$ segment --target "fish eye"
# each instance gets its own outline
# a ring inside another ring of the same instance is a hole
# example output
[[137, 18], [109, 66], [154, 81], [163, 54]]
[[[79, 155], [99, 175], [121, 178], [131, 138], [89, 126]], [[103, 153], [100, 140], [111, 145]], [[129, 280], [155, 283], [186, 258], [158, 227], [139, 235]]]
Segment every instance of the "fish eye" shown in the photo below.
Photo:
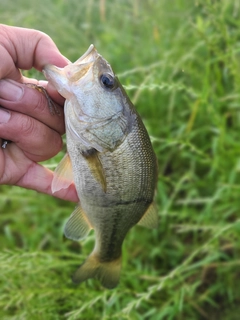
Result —
[[115, 85], [115, 79], [112, 75], [108, 74], [102, 74], [100, 77], [101, 84], [105, 87], [109, 89], [113, 89]]

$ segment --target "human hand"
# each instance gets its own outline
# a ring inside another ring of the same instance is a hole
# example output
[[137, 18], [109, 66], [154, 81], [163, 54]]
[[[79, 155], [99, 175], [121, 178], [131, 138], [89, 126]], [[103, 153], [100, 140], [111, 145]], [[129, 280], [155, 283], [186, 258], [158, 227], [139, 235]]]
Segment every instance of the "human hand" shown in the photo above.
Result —
[[[7, 148], [1, 148], [2, 143], [0, 138], [0, 184], [14, 185], [35, 190], [39, 192], [46, 193], [52, 195], [51, 184], [53, 177], [53, 172], [39, 164], [37, 162], [46, 160], [54, 156], [61, 150], [62, 144], [62, 140], [61, 135], [65, 132], [63, 109], [64, 100], [51, 86], [47, 86], [47, 82], [23, 77], [19, 69], [29, 70], [33, 67], [41, 72], [44, 65], [49, 64], [53, 64], [63, 68], [67, 63], [67, 59], [61, 55], [53, 41], [45, 34], [35, 30], [0, 25], [0, 137], [4, 139], [13, 141], [5, 147]], [[25, 85], [24, 83], [31, 83], [47, 87], [49, 96], [54, 100], [56, 107], [60, 110], [60, 115], [51, 115], [48, 106], [48, 101], [42, 93]], [[78, 201], [74, 183], [67, 188], [54, 193], [54, 196], [67, 200]]]

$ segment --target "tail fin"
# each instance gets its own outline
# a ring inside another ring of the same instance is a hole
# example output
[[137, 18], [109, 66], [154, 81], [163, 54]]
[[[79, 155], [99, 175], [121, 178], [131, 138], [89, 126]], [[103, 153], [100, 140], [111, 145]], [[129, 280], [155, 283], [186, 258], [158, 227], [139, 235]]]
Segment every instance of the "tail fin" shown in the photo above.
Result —
[[121, 266], [121, 257], [116, 260], [108, 262], [100, 262], [97, 257], [93, 254], [91, 254], [87, 259], [79, 268], [74, 275], [72, 279], [74, 283], [78, 284], [90, 278], [97, 278], [105, 288], [111, 289], [115, 288], [118, 284], [120, 276]]

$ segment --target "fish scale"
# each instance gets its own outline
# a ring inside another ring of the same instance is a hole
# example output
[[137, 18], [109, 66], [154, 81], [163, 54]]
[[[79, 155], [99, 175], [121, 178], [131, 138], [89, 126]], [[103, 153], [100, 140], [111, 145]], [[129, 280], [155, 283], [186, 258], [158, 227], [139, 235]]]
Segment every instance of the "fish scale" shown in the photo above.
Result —
[[94, 250], [73, 276], [73, 282], [80, 283], [90, 278], [96, 278], [108, 289], [116, 287], [119, 281], [121, 266], [121, 247], [127, 233], [136, 223], [151, 228], [156, 228], [158, 224], [157, 210], [154, 202], [157, 180], [157, 161], [148, 134], [138, 113], [106, 60], [97, 51], [92, 44], [86, 53], [74, 63], [70, 63], [64, 69], [49, 65], [43, 69], [46, 77], [66, 99], [64, 108], [65, 112], [67, 153], [56, 169], [52, 185], [53, 193], [68, 186], [74, 180], [76, 188], [80, 201], [67, 222], [64, 230], [66, 237], [75, 240], [80, 240], [86, 237], [92, 228], [95, 232], [95, 245]]

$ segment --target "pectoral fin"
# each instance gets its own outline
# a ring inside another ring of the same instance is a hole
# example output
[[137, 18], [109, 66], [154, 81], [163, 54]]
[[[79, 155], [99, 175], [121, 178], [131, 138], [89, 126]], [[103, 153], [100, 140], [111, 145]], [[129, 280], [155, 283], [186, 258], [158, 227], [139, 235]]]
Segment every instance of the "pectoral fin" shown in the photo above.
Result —
[[151, 203], [147, 210], [141, 219], [137, 224], [151, 229], [154, 229], [158, 227], [158, 216], [157, 207], [155, 203], [153, 203], [155, 202]]
[[106, 178], [105, 176], [104, 169], [98, 155], [98, 151], [94, 149], [91, 149], [91, 152], [90, 152], [83, 154], [88, 163], [88, 165], [92, 173], [95, 178], [101, 185], [104, 192], [106, 192], [107, 188]]
[[88, 234], [92, 228], [92, 227], [88, 220], [86, 215], [80, 205], [78, 205], [72, 213], [64, 228], [64, 233], [67, 238], [74, 240], [80, 240], [85, 238]]
[[69, 155], [66, 153], [65, 155], [58, 165], [54, 172], [54, 177], [52, 181], [51, 188], [52, 192], [54, 193], [62, 189], [64, 189], [68, 187], [73, 181], [73, 178], [72, 167]]

